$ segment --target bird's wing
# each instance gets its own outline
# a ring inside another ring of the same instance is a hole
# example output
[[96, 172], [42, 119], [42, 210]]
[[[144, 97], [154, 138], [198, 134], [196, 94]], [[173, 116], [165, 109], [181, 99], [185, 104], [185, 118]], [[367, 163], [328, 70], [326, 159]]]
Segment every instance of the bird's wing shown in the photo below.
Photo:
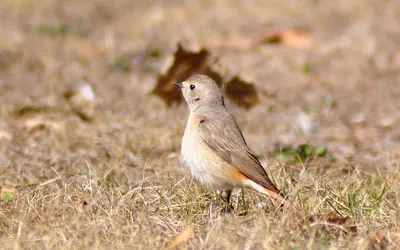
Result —
[[236, 122], [231, 115], [223, 117], [228, 118], [229, 122], [223, 121], [227, 119], [209, 119], [205, 118], [200, 121], [198, 129], [202, 141], [217, 153], [222, 158], [233, 166], [244, 175], [258, 184], [274, 192], [279, 193], [279, 191], [271, 181], [261, 164], [248, 148], [241, 132]]

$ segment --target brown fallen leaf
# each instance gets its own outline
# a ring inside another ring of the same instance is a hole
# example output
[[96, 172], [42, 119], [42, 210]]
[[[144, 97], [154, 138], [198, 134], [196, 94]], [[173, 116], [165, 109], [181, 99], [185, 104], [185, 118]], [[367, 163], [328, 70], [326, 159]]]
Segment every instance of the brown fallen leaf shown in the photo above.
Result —
[[240, 79], [237, 75], [230, 80], [230, 81], [226, 83], [226, 94], [231, 100], [240, 105], [242, 105], [247, 108], [251, 107], [259, 102], [259, 98], [257, 92], [254, 87], [253, 84]]
[[210, 57], [210, 53], [207, 49], [202, 49], [197, 52], [191, 52], [186, 50], [178, 43], [178, 47], [174, 55], [174, 61], [172, 65], [168, 70], [166, 74], [160, 75], [158, 78], [158, 82], [152, 93], [158, 96], [163, 99], [165, 103], [169, 106], [175, 103], [180, 103], [183, 98], [181, 93], [172, 83], [185, 80], [192, 75], [197, 74], [205, 74], [209, 76], [215, 80], [219, 86], [222, 79], [219, 74], [210, 69], [209, 64]]
[[177, 247], [180, 244], [188, 239], [193, 235], [194, 231], [194, 226], [193, 224], [191, 225], [185, 229], [171, 241], [167, 248], [168, 250], [173, 249]]
[[280, 28], [282, 29], [277, 29], [268, 31], [259, 35], [257, 40], [261, 43], [281, 43], [290, 46], [300, 48], [304, 48], [308, 47], [312, 45], [313, 41], [309, 33], [297, 29], [291, 28]]
[[225, 84], [226, 96], [234, 102], [247, 108], [252, 106], [259, 102], [257, 92], [253, 84], [245, 81], [241, 80], [239, 76], [235, 76], [229, 81], [225, 83], [223, 81], [223, 77], [216, 71], [211, 68], [212, 61], [212, 58], [209, 51], [204, 48], [197, 52], [192, 52], [185, 50], [182, 46], [178, 44], [178, 48], [174, 55], [174, 61], [172, 65], [168, 70], [166, 74], [160, 75], [158, 79], [158, 83], [152, 91], [152, 93], [158, 96], [170, 107], [173, 103], [180, 103], [183, 99], [181, 92], [173, 85], [174, 82], [186, 80], [186, 79], [195, 74], [204, 74], [209, 76], [216, 82], [218, 86]]

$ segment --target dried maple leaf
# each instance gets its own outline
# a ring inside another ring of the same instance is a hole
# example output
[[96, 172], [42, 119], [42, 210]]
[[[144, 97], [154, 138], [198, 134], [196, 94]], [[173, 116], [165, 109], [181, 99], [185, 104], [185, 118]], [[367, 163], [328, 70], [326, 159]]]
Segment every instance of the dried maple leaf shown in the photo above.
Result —
[[167, 73], [158, 77], [158, 82], [152, 93], [158, 96], [164, 100], [168, 106], [172, 105], [174, 103], [180, 103], [182, 100], [182, 95], [180, 91], [171, 83], [185, 80], [195, 74], [205, 74], [209, 76], [215, 80], [218, 85], [222, 85], [221, 84], [222, 77], [217, 73], [210, 69], [209, 65], [210, 53], [207, 49], [202, 49], [197, 52], [191, 52], [187, 51], [178, 43], [178, 48], [174, 55], [174, 61], [172, 65], [167, 72]]
[[226, 94], [230, 99], [236, 103], [245, 107], [248, 108], [258, 103], [259, 102], [259, 98], [256, 89], [255, 89], [253, 84], [242, 80], [237, 76], [234, 76], [230, 81], [226, 83]]
[[301, 48], [309, 47], [312, 43], [313, 42], [311, 37], [310, 34], [304, 31], [299, 30], [291, 28], [283, 28], [279, 29], [273, 30], [263, 33], [258, 40], [262, 43], [282, 43], [286, 45], [294, 47]]
[[[192, 52], [186, 51], [180, 44], [174, 55], [174, 61], [172, 65], [169, 69], [166, 74], [159, 76], [157, 86], [153, 89], [152, 93], [162, 98], [167, 105], [170, 106], [174, 103], [179, 103], [183, 100], [181, 92], [171, 83], [185, 80], [195, 74], [202, 74], [207, 75], [213, 79], [220, 87], [223, 82], [220, 74], [212, 69], [210, 63], [210, 54], [205, 48], [197, 52]], [[251, 107], [259, 101], [256, 89], [255, 89], [253, 84], [242, 80], [237, 75], [225, 84], [226, 96], [234, 102], [247, 108]]]

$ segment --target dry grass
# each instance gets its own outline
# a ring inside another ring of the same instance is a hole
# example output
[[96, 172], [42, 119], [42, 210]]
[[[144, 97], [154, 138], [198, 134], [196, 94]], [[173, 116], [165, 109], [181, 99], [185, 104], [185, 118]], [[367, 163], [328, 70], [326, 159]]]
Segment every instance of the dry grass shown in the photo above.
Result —
[[[295, 4], [290, 1], [265, 1], [257, 4], [253, 1], [186, 1], [157, 1], [147, 4], [136, 1], [65, 1], [42, 0], [34, 1], [11, 0], [0, 2], [0, 244], [3, 249], [124, 249], [133, 248], [146, 249], [165, 248], [181, 232], [194, 225], [194, 235], [178, 246], [182, 248], [227, 249], [367, 249], [398, 248], [400, 236], [400, 161], [400, 53], [398, 28], [400, 5], [397, 1], [303, 1]], [[187, 116], [187, 107], [181, 106], [169, 109], [157, 98], [148, 94], [156, 82], [156, 76], [165, 69], [177, 40], [190, 47], [206, 46], [217, 56], [228, 74], [239, 74], [247, 80], [254, 81], [261, 94], [261, 104], [247, 111], [228, 102], [229, 107], [241, 126], [249, 145], [264, 162], [277, 185], [290, 195], [290, 201], [300, 207], [301, 215], [290, 210], [276, 211], [267, 198], [249, 190], [236, 190], [232, 199], [235, 210], [232, 214], [221, 214], [222, 205], [214, 191], [204, 189], [192, 180], [181, 165], [179, 157], [180, 142]], [[281, 45], [264, 45], [246, 49], [220, 45], [228, 37], [247, 37], [269, 26], [298, 26], [310, 31], [314, 42], [310, 48], [297, 48]], [[82, 121], [71, 109], [62, 95], [65, 89], [78, 87], [86, 82], [93, 86], [96, 94], [96, 114], [92, 121]], [[318, 158], [299, 163], [282, 163], [274, 160], [274, 153], [281, 148], [303, 143], [326, 146], [330, 154], [337, 159], [334, 163]], [[133, 55], [129, 71], [122, 71], [113, 65], [126, 55]]]

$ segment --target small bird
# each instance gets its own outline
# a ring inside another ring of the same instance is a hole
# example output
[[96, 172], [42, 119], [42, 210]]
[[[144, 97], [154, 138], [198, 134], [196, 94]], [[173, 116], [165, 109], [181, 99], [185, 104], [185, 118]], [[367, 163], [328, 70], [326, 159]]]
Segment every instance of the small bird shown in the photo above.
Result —
[[250, 188], [267, 195], [275, 202], [283, 204], [284, 198], [278, 188], [273, 184], [264, 168], [258, 160], [249, 149], [238, 125], [234, 118], [229, 112], [225, 106], [222, 92], [213, 80], [209, 77], [205, 75], [195, 75], [182, 82], [173, 83], [182, 90], [184, 98], [189, 106], [190, 112], [183, 138], [182, 139], [181, 152], [184, 164], [188, 168], [195, 179], [208, 188], [227, 192], [226, 201], [229, 206], [230, 195], [233, 188]]

